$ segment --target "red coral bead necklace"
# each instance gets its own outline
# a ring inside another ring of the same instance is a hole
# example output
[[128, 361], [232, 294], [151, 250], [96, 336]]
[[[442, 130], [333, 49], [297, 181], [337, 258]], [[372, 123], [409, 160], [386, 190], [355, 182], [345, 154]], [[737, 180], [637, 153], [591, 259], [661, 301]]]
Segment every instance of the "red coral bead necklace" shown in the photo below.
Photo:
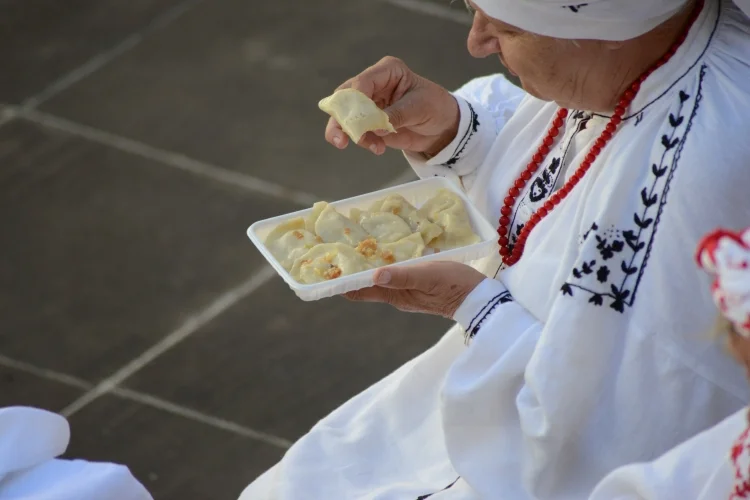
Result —
[[564, 108], [559, 109], [540, 147], [509, 190], [500, 211], [501, 215], [498, 229], [500, 252], [503, 263], [506, 267], [512, 266], [520, 260], [529, 234], [573, 189], [581, 180], [604, 148], [612, 138], [622, 121], [626, 111], [636, 96], [642, 84], [651, 74], [669, 61], [685, 41], [690, 29], [697, 19], [703, 7], [703, 0], [699, 0], [692, 13], [685, 30], [665, 54], [630, 85], [621, 97], [608, 123], [587, 154], [581, 164], [559, 190], [551, 195], [541, 207], [534, 212], [524, 226], [511, 251], [510, 233], [511, 217], [517, 198], [545, 160], [551, 149], [570, 111]]

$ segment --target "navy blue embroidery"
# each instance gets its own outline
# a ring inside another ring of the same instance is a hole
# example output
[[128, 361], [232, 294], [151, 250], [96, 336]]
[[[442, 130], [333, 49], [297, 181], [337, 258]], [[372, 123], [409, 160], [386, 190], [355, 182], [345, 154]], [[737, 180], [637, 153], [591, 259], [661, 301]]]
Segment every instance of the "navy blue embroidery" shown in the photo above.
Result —
[[441, 490], [440, 491], [424, 495], [419, 496], [416, 500], [424, 500], [432, 496], [437, 493], [448, 490], [450, 488], [456, 484], [459, 480], [460, 476], [450, 484]]
[[[591, 295], [589, 302], [598, 306], [603, 305], [606, 298], [610, 308], [621, 313], [634, 304], [636, 293], [651, 253], [660, 220], [667, 202], [667, 195], [687, 139], [700, 106], [706, 69], [704, 64], [701, 69], [692, 111], [686, 123], [684, 111], [691, 96], [683, 90], [679, 92], [676, 112], [669, 115], [666, 133], [659, 139], [663, 150], [659, 163], [651, 166], [651, 182], [640, 191], [638, 211], [633, 214], [632, 227], [623, 230], [611, 229], [605, 233], [595, 222], [582, 238], [584, 243], [594, 234], [599, 258], [586, 260], [572, 270], [572, 279], [561, 286], [563, 295], [573, 296], [576, 289], [581, 290]], [[617, 258], [621, 262], [613, 268], [604, 263]], [[592, 274], [596, 275], [596, 282], [588, 283]]]
[[[506, 291], [496, 296], [485, 305], [480, 312], [479, 319], [474, 325], [473, 328], [467, 328], [465, 336], [465, 340], [467, 344], [475, 337], [481, 328], [482, 324], [500, 304], [510, 303], [514, 300], [510, 292]], [[474, 323], [473, 319], [472, 323]]]
[[470, 111], [470, 125], [459, 142], [451, 158], [442, 165], [449, 167], [451, 167], [459, 161], [461, 155], [466, 148], [472, 136], [477, 132], [479, 124], [478, 116], [473, 107], [470, 103], [467, 103]]
[[575, 13], [578, 13], [582, 7], [588, 6], [587, 2], [582, 4], [573, 5], [567, 6], [563, 6], [563, 8], [566, 8], [570, 10]]
[[[696, 66], [700, 63], [711, 44], [715, 36], [721, 21], [725, 14], [723, 9], [721, 8], [722, 2], [714, 2], [713, 8], [715, 8], [719, 10], [712, 32], [701, 53], [697, 57], [694, 63], [661, 94], [645, 105], [631, 114], [623, 117], [623, 121], [626, 121], [638, 115], [671, 92], [674, 87], [684, 78], [691, 73]], [[607, 115], [595, 113], [595, 116], [607, 118], [611, 118], [611, 115]], [[709, 8], [708, 6], [703, 8]]]
[[484, 305], [470, 322], [467, 327], [467, 331], [472, 329], [475, 323], [478, 319], [491, 304], [496, 300], [500, 298], [500, 296], [508, 292], [503, 292], [493, 297]]

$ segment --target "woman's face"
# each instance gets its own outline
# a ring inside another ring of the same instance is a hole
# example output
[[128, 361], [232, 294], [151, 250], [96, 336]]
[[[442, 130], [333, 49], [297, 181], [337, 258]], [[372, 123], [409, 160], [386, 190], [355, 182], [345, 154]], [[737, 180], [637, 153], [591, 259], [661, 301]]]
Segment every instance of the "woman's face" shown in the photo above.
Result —
[[533, 34], [488, 16], [468, 0], [467, 4], [474, 13], [473, 24], [467, 40], [468, 49], [472, 56], [480, 58], [496, 55], [500, 61], [513, 75], [518, 77], [524, 89], [530, 94], [542, 100], [554, 101], [567, 107], [585, 108], [582, 91], [587, 79], [595, 73], [597, 60], [601, 59], [603, 48], [602, 42], [587, 40], [576, 42]]

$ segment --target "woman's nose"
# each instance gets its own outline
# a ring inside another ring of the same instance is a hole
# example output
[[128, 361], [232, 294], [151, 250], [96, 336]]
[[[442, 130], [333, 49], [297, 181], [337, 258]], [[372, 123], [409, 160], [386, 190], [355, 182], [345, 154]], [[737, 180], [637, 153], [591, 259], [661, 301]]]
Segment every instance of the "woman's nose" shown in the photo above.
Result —
[[475, 13], [473, 23], [467, 39], [467, 47], [470, 54], [476, 58], [483, 58], [499, 52], [499, 45], [498, 40], [489, 33], [487, 21], [479, 13]]

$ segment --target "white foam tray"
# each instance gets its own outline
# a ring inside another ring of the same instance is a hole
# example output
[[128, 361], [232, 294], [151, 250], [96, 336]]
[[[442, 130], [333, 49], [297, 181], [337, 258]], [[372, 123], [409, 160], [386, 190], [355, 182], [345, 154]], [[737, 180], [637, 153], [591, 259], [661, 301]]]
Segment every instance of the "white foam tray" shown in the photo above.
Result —
[[[418, 209], [441, 188], [446, 188], [458, 194], [465, 203], [474, 232], [481, 237], [481, 242], [465, 247], [439, 252], [392, 265], [401, 266], [433, 261], [454, 261], [468, 263], [490, 255], [498, 250], [496, 230], [480, 213], [469, 200], [465, 193], [452, 182], [442, 177], [428, 178], [331, 203], [343, 215], [348, 215], [351, 208], [367, 209], [374, 201], [382, 199], [391, 194], [400, 194]], [[310, 208], [296, 212], [259, 221], [251, 225], [247, 232], [250, 239], [270, 264], [298, 296], [305, 301], [313, 301], [372, 286], [373, 282], [374, 269], [340, 277], [333, 280], [314, 284], [302, 284], [293, 279], [290, 275], [273, 256], [263, 243], [270, 232], [281, 223], [296, 217], [305, 217], [313, 210]]]

